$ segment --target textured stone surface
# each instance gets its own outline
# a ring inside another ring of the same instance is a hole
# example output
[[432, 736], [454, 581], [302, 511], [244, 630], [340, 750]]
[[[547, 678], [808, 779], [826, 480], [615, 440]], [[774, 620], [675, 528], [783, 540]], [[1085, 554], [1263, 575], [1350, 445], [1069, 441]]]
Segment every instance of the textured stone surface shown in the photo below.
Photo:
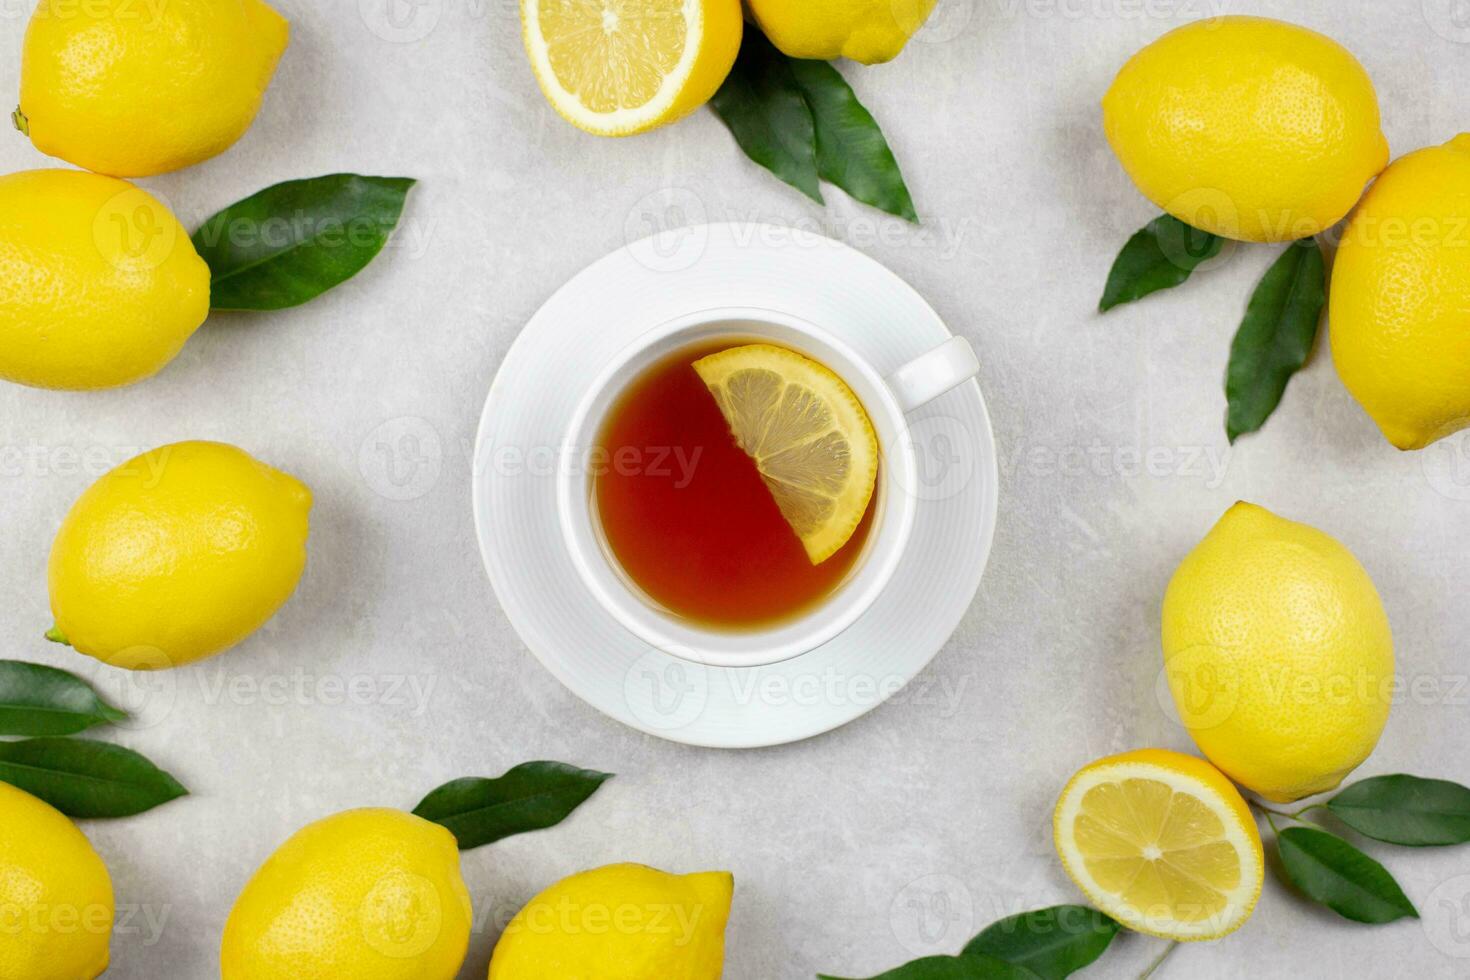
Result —
[[[230, 903], [254, 865], [300, 824], [351, 805], [410, 805], [442, 780], [538, 758], [564, 759], [620, 774], [568, 825], [468, 854], [464, 868], [481, 917], [464, 977], [481, 977], [501, 922], [542, 885], [584, 867], [627, 858], [678, 870], [729, 867], [738, 877], [727, 974], [732, 980], [871, 975], [921, 953], [953, 951], [994, 917], [1078, 897], [1051, 854], [1049, 819], [1055, 793], [1075, 767], [1103, 753], [1150, 744], [1189, 747], [1157, 699], [1159, 602], [1174, 564], [1233, 500], [1246, 498], [1334, 533], [1358, 554], [1381, 588], [1395, 629], [1406, 693], [1365, 773], [1408, 771], [1469, 781], [1470, 438], [1413, 455], [1392, 450], [1335, 379], [1325, 346], [1293, 384], [1266, 432], [1226, 447], [1221, 383], [1229, 340], [1270, 248], [1241, 249], [1185, 287], [1099, 318], [1093, 311], [1113, 254], [1155, 212], [1132, 188], [1102, 140], [1097, 99], [1127, 55], [1171, 26], [1220, 9], [1208, 0], [945, 0], [928, 33], [890, 66], [844, 69], [895, 145], [926, 224], [918, 230], [831, 194], [823, 212], [748, 163], [710, 113], [637, 140], [599, 141], [567, 127], [542, 100], [524, 60], [511, 0], [391, 0], [332, 1], [281, 0], [294, 36], [257, 124], [227, 156], [150, 182], [188, 224], [275, 180], [344, 170], [420, 177], [395, 247], [353, 283], [296, 312], [216, 316], [161, 377], [124, 391], [83, 396], [0, 387], [0, 653], [78, 669], [114, 692], [130, 680], [46, 643], [45, 553], [60, 516], [96, 473], [140, 448], [184, 438], [227, 439], [300, 476], [317, 492], [309, 571], [296, 598], [258, 637], [206, 665], [132, 682], [148, 696], [140, 727], [114, 735], [176, 773], [196, 795], [133, 820], [87, 824], [131, 912], [113, 946], [117, 980], [217, 976], [217, 942]], [[539, 667], [507, 625], [480, 569], [468, 504], [472, 430], [495, 368], [525, 319], [573, 272], [646, 230], [644, 200], [674, 187], [687, 220], [760, 220], [822, 229], [891, 265], [976, 345], [1002, 457], [1002, 517], [989, 573], [967, 620], [923, 677], [933, 694], [888, 705], [834, 734], [779, 749], [733, 754], [680, 747], [616, 726], [582, 704]], [[1468, 969], [1470, 851], [1377, 849], [1426, 918], [1370, 930], [1303, 904], [1271, 880], [1254, 921], [1226, 942], [1177, 951], [1163, 977], [1453, 976]], [[1227, 3], [1225, 8], [1286, 16], [1345, 41], [1376, 78], [1394, 155], [1455, 135], [1470, 84], [1470, 26], [1455, 27], [1453, 1]], [[0, 92], [15, 92], [27, 2], [0, 5]], [[1126, 936], [1095, 973], [1135, 976], [1160, 944]], [[0, 170], [49, 165], [17, 134], [0, 140]]]

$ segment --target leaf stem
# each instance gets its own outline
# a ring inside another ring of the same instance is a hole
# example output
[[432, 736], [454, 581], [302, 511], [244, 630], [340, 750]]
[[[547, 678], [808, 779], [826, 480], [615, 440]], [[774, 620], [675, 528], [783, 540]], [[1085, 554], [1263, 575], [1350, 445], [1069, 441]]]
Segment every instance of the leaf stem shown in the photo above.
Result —
[[1168, 945], [1139, 976], [1137, 980], [1149, 980], [1175, 950], [1181, 944], [1176, 940], [1170, 941]]
[[[1301, 819], [1301, 814], [1313, 807], [1308, 807], [1294, 814], [1268, 807], [1254, 800], [1247, 800], [1248, 804], [1256, 809], [1266, 816], [1269, 823], [1273, 815], [1279, 817], [1296, 821]], [[1276, 825], [1272, 822], [1273, 830]]]

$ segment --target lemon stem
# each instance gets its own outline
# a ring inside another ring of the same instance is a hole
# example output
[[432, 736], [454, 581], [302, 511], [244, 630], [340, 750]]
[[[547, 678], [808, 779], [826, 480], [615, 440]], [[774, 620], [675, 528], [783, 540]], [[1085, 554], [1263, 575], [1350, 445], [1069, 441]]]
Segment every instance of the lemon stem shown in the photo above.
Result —
[[70, 646], [70, 642], [58, 626], [54, 625], [44, 634], [46, 639], [52, 642]]
[[14, 126], [18, 131], [25, 135], [29, 136], [29, 124], [28, 119], [18, 106], [11, 114], [11, 119]]
[[1138, 980], [1147, 980], [1155, 974], [1155, 973], [1180, 944], [1178, 941], [1171, 941], [1165, 949], [1161, 952], [1144, 972], [1139, 975]]

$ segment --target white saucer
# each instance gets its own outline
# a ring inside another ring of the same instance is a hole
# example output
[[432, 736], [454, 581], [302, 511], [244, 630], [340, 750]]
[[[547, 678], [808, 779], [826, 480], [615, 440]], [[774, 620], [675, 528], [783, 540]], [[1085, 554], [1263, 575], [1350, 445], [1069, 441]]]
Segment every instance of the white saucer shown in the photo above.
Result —
[[537, 659], [572, 692], [619, 722], [667, 739], [702, 746], [734, 748], [776, 745], [816, 735], [852, 721], [895, 693], [934, 658], [974, 598], [991, 546], [996, 521], [998, 473], [992, 429], [978, 384], [969, 382], [913, 413], [911, 420], [920, 471], [919, 504], [912, 539], [892, 582], [864, 617], [826, 645], [785, 663], [750, 669], [709, 668], [678, 660], [641, 642], [608, 615], [581, 583], [565, 550], [556, 514], [556, 454], [580, 398], [604, 365], [644, 330], [683, 314], [714, 307], [743, 306], [780, 310], [815, 323], [838, 335], [885, 374], [950, 338], [950, 331], [921, 297], [892, 272], [846, 245], [808, 233], [769, 225], [729, 224], [677, 229], [630, 245], [592, 264], [557, 291], [533, 317], [510, 349], [487, 398], [477, 436], [472, 501], [480, 545], [492, 585], [511, 622]]

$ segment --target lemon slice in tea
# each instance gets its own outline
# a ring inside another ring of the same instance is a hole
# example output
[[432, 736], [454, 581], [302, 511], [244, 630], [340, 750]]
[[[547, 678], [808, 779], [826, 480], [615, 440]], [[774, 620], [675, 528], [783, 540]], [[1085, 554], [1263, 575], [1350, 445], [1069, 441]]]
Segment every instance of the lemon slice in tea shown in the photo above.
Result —
[[851, 389], [832, 370], [798, 353], [772, 345], [756, 344], [732, 348], [696, 360], [692, 366], [712, 393], [740, 448], [753, 460], [788, 524], [801, 540], [812, 564], [819, 564], [833, 555], [851, 538], [865, 514], [874, 490], [878, 465], [878, 444], [870, 419]]
[[1147, 749], [1102, 759], [1080, 770], [1065, 787], [1054, 815], [1054, 840], [1065, 869], [1097, 907], [1133, 930], [1181, 941], [1214, 939], [1234, 931], [1250, 917], [1263, 881], [1263, 851], [1255, 821], [1236, 787], [1207, 761], [1167, 750]]
[[682, 117], [711, 99], [728, 74], [739, 50], [743, 26], [740, 0], [521, 0], [523, 38], [531, 66], [546, 97], [563, 117], [581, 129], [598, 135], [619, 136], [643, 132]]

